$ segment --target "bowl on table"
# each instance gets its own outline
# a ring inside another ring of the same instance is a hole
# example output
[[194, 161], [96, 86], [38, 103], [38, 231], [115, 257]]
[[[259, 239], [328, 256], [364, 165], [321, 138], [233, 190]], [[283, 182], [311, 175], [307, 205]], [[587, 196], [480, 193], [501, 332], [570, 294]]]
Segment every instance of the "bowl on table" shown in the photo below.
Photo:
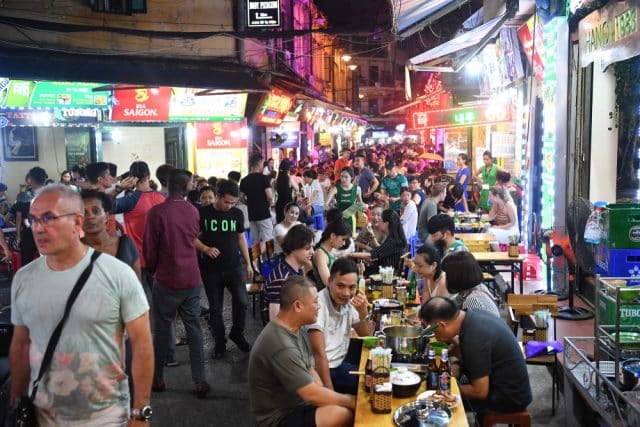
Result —
[[399, 369], [390, 373], [390, 378], [392, 385], [392, 392], [394, 397], [410, 397], [415, 395], [420, 387], [422, 380], [419, 375], [404, 368], [399, 368]]

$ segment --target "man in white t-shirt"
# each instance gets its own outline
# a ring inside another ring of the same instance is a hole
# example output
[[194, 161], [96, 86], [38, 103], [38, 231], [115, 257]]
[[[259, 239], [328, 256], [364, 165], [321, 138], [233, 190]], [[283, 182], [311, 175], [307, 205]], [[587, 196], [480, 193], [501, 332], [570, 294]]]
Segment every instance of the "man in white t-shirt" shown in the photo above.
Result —
[[317, 371], [325, 387], [329, 388], [341, 393], [357, 394], [358, 376], [349, 375], [349, 371], [358, 370], [357, 362], [345, 360], [349, 345], [352, 327], [360, 337], [372, 334], [372, 325], [369, 319], [368, 302], [364, 293], [356, 292], [358, 273], [357, 265], [350, 258], [339, 258], [333, 263], [330, 274], [328, 287], [318, 293], [318, 298], [320, 305], [317, 321], [309, 327], [309, 336], [314, 356]]
[[[104, 252], [95, 260], [92, 271], [72, 308], [54, 352], [51, 364], [39, 384], [34, 402], [39, 426], [74, 425], [93, 426], [114, 425], [145, 426], [151, 415], [150, 399], [154, 360], [148, 313], [149, 307], [142, 287], [132, 268]], [[32, 201], [28, 218], [41, 256], [17, 272], [12, 287], [12, 322], [15, 326], [10, 353], [11, 383], [11, 402], [30, 392], [32, 383], [37, 377], [48, 342], [64, 311], [68, 297], [81, 274], [89, 264], [94, 251], [80, 241], [84, 216], [84, 205], [79, 193], [62, 184], [45, 186]], [[130, 403], [128, 384], [123, 364], [123, 336], [126, 330], [132, 347], [133, 380], [135, 393]]]

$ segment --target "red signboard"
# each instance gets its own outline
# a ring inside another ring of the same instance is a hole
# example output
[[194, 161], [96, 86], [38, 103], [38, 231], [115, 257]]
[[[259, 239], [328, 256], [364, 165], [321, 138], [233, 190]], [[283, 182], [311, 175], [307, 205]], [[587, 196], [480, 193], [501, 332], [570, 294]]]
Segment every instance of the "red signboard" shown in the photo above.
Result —
[[256, 124], [267, 126], [278, 126], [282, 123], [284, 118], [291, 108], [293, 104], [293, 99], [294, 98], [281, 91], [273, 90], [265, 96], [256, 112], [255, 120]]
[[195, 122], [196, 134], [196, 145], [197, 149], [215, 149], [246, 148], [248, 145], [248, 131], [246, 127], [246, 120], [238, 122]]
[[134, 122], [147, 121], [168, 121], [169, 117], [169, 105], [172, 91], [170, 87], [159, 87], [157, 88], [131, 89], [116, 89], [114, 92], [114, 105], [112, 111], [112, 121], [130, 121]]

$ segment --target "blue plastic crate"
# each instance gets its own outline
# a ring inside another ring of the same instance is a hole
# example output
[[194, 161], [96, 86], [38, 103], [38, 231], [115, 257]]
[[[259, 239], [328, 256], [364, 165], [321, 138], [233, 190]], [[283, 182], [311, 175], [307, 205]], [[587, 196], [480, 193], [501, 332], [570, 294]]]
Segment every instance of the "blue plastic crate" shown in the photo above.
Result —
[[596, 272], [609, 277], [640, 277], [640, 249], [611, 249], [601, 246], [596, 254]]

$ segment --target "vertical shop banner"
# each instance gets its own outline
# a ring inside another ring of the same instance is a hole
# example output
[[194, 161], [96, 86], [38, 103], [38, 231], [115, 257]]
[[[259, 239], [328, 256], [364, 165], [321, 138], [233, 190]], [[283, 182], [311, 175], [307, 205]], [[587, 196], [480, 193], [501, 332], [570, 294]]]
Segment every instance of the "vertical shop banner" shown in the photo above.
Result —
[[91, 161], [91, 134], [92, 130], [88, 128], [65, 128], [65, 146], [67, 170], [77, 165], [83, 167], [92, 162]]
[[457, 171], [457, 156], [460, 154], [467, 154], [469, 149], [468, 128], [455, 128], [445, 130], [444, 155], [444, 160], [445, 158], [444, 167], [449, 172]]
[[169, 105], [172, 91], [170, 87], [160, 87], [156, 88], [132, 89], [115, 89], [111, 121], [116, 121], [135, 122], [168, 121], [169, 117]]
[[539, 19], [534, 15], [523, 25], [517, 30], [518, 37], [525, 53], [533, 69], [537, 81], [542, 83], [544, 76], [544, 64], [542, 60], [542, 56], [544, 51], [543, 26], [540, 19]]

